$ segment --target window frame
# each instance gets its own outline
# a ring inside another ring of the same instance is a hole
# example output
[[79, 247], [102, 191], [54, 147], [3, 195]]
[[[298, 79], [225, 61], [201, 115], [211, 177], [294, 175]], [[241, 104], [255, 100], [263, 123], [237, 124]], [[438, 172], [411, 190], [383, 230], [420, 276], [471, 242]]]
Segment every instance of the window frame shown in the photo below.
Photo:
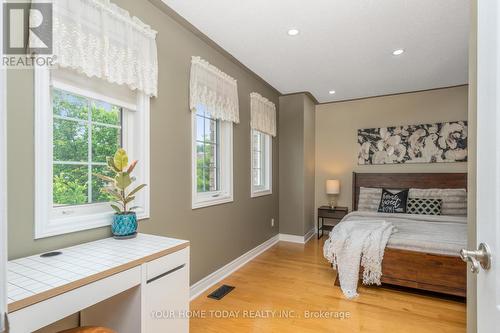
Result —
[[[110, 96], [106, 96], [91, 90], [51, 79], [51, 74], [48, 68], [36, 66], [35, 71], [35, 234], [33, 238], [37, 239], [74, 232], [107, 226], [111, 224], [114, 211], [109, 207], [109, 203], [99, 203], [54, 207], [53, 202], [53, 131], [52, 88], [58, 89], [89, 98], [113, 104], [122, 107], [122, 136], [123, 146], [127, 151], [129, 155], [140, 161], [135, 171], [136, 182], [149, 184], [149, 158], [150, 154], [149, 149], [150, 142], [149, 135], [149, 118], [150, 98], [138, 91], [135, 105]], [[136, 210], [138, 219], [144, 219], [149, 218], [150, 195], [148, 186], [137, 196], [136, 203], [143, 208]]]
[[[266, 133], [259, 131], [255, 129], [251, 129], [250, 134], [250, 142], [251, 140], [250, 149], [250, 172], [251, 194], [251, 198], [254, 198], [273, 194], [272, 193], [272, 182], [273, 178], [272, 157], [272, 136]], [[253, 174], [254, 166], [253, 162], [254, 143], [253, 136], [255, 132], [259, 133], [264, 140], [264, 147], [265, 151], [262, 157], [264, 157], [263, 166], [264, 174], [264, 178], [265, 184], [262, 186], [255, 186], [253, 180]]]
[[220, 189], [216, 191], [198, 193], [197, 187], [197, 115], [195, 111], [191, 111], [191, 127], [192, 175], [191, 179], [192, 185], [192, 209], [197, 209], [232, 202], [234, 201], [233, 190], [233, 126], [232, 122], [217, 120], [219, 131], [218, 135], [219, 141], [219, 154], [220, 158], [219, 165], [219, 179]]

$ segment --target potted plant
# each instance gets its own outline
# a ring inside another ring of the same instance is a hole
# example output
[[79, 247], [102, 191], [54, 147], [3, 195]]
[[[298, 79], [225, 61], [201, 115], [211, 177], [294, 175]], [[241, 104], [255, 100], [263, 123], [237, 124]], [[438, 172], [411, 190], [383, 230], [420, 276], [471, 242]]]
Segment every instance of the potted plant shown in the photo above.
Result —
[[134, 211], [138, 206], [129, 207], [138, 192], [146, 186], [146, 184], [142, 184], [129, 191], [126, 190], [136, 179], [131, 174], [139, 161], [133, 160], [128, 166], [128, 157], [126, 151], [120, 147], [113, 157], [107, 157], [107, 165], [115, 177], [111, 177], [101, 174], [94, 174], [108, 184], [101, 190], [114, 198], [114, 203], [111, 203], [111, 207], [115, 210], [111, 227], [112, 232], [114, 237], [118, 239], [131, 238], [135, 237], [137, 233], [137, 217]]

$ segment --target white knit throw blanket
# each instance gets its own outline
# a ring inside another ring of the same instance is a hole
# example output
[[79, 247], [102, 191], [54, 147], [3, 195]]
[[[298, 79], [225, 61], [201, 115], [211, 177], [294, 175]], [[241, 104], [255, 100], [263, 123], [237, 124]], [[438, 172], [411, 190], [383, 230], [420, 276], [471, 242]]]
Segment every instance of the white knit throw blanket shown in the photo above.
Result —
[[329, 238], [325, 242], [323, 251], [325, 257], [333, 266], [337, 271], [341, 288], [346, 298], [351, 299], [357, 296], [357, 286], [359, 277], [360, 263], [363, 268], [363, 284], [367, 285], [374, 284], [381, 285], [380, 279], [382, 275], [382, 268], [381, 266], [385, 248], [391, 234], [396, 231], [392, 223], [380, 220], [364, 221], [351, 221], [340, 222], [332, 231]]

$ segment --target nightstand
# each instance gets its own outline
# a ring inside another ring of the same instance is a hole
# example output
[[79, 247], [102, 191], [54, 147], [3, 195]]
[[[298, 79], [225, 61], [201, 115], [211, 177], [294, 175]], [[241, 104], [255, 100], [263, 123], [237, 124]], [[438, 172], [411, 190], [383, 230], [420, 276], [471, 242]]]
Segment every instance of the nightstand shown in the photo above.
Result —
[[[317, 223], [318, 231], [318, 240], [323, 236], [325, 230], [327, 231], [331, 231], [335, 225], [339, 223], [348, 213], [348, 207], [338, 207], [332, 208], [328, 206], [322, 206], [318, 208], [318, 219]], [[332, 225], [324, 225], [324, 219], [328, 219], [333, 221]], [[321, 236], [319, 235], [321, 231]]]

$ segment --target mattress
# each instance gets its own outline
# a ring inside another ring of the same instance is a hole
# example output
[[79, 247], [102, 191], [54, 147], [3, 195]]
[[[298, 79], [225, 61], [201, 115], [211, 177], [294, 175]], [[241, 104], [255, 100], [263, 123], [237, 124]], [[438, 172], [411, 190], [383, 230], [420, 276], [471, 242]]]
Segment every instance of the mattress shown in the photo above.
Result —
[[392, 234], [388, 242], [387, 247], [391, 248], [446, 255], [459, 256], [459, 251], [463, 248], [467, 248], [467, 221], [466, 217], [460, 216], [436, 216], [424, 215], [402, 214], [394, 214], [371, 212], [352, 212], [345, 217], [342, 221], [367, 220], [383, 220], [393, 223], [397, 230]]

